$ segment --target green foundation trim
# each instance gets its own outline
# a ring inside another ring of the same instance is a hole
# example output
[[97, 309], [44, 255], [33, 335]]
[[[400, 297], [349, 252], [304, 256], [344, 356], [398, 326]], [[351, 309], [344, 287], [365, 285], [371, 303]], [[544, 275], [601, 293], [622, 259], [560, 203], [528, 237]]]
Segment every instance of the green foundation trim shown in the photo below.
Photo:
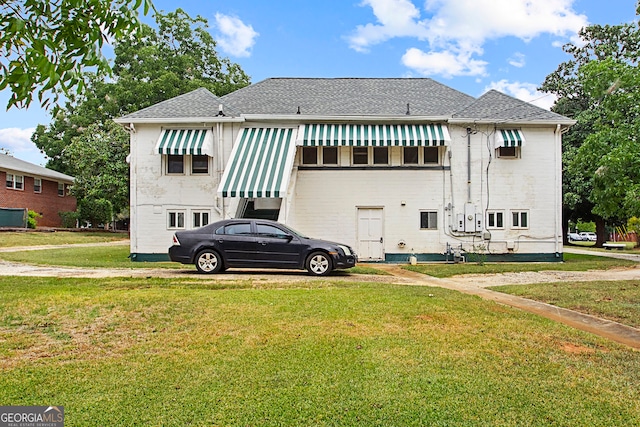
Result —
[[[480, 255], [469, 253], [463, 253], [466, 263], [483, 262], [563, 262], [563, 253], [526, 253], [484, 254]], [[395, 253], [387, 253], [383, 262], [392, 263], [410, 263], [409, 257], [414, 256], [417, 258], [417, 262], [446, 262], [448, 258], [443, 254], [417, 254]], [[453, 262], [451, 255], [449, 256], [448, 262]]]
[[129, 256], [132, 262], [166, 262], [171, 261], [168, 254], [164, 253], [131, 253]]

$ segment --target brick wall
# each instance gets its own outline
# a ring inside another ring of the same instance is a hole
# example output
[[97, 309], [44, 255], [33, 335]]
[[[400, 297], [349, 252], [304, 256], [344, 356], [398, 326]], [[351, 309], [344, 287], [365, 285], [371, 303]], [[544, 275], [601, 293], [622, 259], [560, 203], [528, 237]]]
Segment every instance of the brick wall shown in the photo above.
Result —
[[24, 176], [24, 184], [22, 190], [10, 189], [6, 187], [6, 172], [0, 170], [0, 207], [11, 208], [25, 208], [37, 212], [43, 216], [37, 220], [38, 226], [45, 227], [62, 227], [62, 221], [58, 213], [61, 211], [75, 211], [77, 206], [75, 197], [68, 195], [66, 190], [64, 196], [58, 196], [58, 182], [42, 179], [42, 188], [40, 193], [34, 193], [34, 177]]

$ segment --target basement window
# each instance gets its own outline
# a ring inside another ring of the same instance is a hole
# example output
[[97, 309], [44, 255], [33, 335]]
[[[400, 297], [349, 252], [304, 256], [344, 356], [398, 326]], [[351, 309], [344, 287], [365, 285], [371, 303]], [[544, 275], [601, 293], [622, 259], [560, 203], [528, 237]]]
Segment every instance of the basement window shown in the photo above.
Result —
[[512, 211], [512, 228], [515, 229], [525, 229], [529, 228], [528, 223], [528, 211]]
[[168, 211], [168, 229], [185, 229], [185, 212], [181, 211]]

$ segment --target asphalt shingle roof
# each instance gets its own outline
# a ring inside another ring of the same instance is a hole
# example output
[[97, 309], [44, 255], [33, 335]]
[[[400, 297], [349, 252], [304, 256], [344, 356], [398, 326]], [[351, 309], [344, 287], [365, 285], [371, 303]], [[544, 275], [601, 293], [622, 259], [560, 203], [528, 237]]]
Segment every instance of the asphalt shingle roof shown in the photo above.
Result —
[[30, 163], [6, 154], [0, 154], [0, 169], [24, 174], [29, 176], [45, 178], [50, 180], [68, 182], [74, 182], [74, 177], [49, 169]]
[[219, 105], [223, 103], [218, 97], [205, 88], [200, 88], [195, 90], [164, 101], [119, 118], [117, 122], [122, 122], [128, 119], [160, 119], [165, 118], [169, 119], [176, 118], [188, 118], [192, 117], [205, 118], [212, 118], [217, 116], [219, 112]]
[[301, 115], [332, 116], [405, 116], [408, 108], [411, 116], [450, 117], [456, 119], [510, 121], [554, 121], [564, 123], [570, 122], [568, 118], [504, 94], [492, 89], [477, 99], [428, 78], [270, 78], [220, 97], [203, 88], [167, 100], [117, 119], [122, 124], [128, 120], [163, 119], [214, 118], [218, 116], [220, 103], [227, 118], [243, 115], [295, 115], [299, 110]]
[[270, 78], [221, 97], [225, 104], [244, 114], [296, 114], [299, 106], [302, 115], [362, 115], [399, 116], [406, 115], [408, 103], [411, 115], [434, 116], [449, 115], [475, 100], [470, 96], [430, 79], [388, 78], [337, 78], [333, 79], [313, 78]]
[[566, 117], [504, 94], [495, 90], [490, 90], [465, 108], [462, 109], [453, 114], [453, 118], [500, 121], [530, 121], [535, 120], [568, 121]]

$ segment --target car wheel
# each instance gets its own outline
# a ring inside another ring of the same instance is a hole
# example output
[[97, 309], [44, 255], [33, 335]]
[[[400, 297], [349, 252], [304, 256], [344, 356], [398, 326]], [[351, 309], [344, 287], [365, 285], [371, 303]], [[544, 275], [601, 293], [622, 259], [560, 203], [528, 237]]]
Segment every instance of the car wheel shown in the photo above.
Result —
[[332, 270], [332, 262], [330, 258], [326, 253], [322, 252], [313, 252], [308, 258], [306, 264], [306, 268], [309, 273], [313, 275], [321, 276], [328, 275]]
[[195, 260], [195, 264], [197, 269], [200, 273], [212, 274], [221, 271], [223, 267], [221, 258], [217, 252], [209, 249], [205, 249], [198, 253]]

